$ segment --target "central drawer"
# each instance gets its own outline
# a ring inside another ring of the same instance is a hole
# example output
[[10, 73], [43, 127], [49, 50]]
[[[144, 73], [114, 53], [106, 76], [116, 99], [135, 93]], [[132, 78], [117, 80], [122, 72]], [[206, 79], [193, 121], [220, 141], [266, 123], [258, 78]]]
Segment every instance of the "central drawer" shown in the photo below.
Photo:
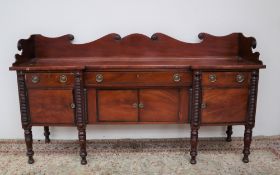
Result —
[[97, 86], [124, 85], [148, 85], [146, 86], [162, 85], [185, 86], [190, 85], [192, 80], [192, 77], [190, 72], [173, 71], [155, 72], [141, 71], [139, 72], [86, 72], [85, 75], [85, 85], [90, 86]]

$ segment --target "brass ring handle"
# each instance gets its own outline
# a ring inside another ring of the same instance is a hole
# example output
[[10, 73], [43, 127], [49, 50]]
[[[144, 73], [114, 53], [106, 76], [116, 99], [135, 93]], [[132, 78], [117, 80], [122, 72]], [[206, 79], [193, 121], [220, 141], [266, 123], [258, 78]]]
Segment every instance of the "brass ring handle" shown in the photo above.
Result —
[[242, 83], [245, 79], [244, 75], [242, 74], [237, 74], [236, 76], [236, 80], [238, 83]]
[[212, 82], [216, 82], [217, 80], [217, 76], [214, 74], [210, 74], [209, 77], [209, 81]]
[[133, 103], [132, 107], [133, 105], [133, 108], [137, 108], [138, 106], [138, 104], [137, 103]]
[[173, 77], [174, 82], [180, 82], [181, 80], [181, 78], [179, 74], [174, 74]]
[[72, 109], [75, 109], [75, 104], [73, 103], [71, 103], [70, 106]]
[[32, 80], [31, 78], [32, 83], [38, 83], [40, 80], [38, 76], [36, 75], [32, 76]]
[[140, 109], [144, 108], [144, 104], [143, 103], [139, 103], [139, 107]]
[[204, 109], [207, 107], [206, 103], [203, 102], [201, 105], [201, 108]]
[[67, 81], [67, 76], [65, 75], [60, 75], [60, 78], [59, 79], [60, 83], [66, 83]]
[[101, 83], [103, 80], [103, 75], [101, 74], [97, 74], [96, 77], [96, 82]]

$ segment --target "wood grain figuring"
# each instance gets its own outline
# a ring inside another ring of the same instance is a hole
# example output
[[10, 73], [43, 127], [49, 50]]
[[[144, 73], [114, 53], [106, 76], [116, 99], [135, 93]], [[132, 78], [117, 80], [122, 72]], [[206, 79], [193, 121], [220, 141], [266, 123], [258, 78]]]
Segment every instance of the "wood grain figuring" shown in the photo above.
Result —
[[185, 123], [189, 123], [189, 116], [190, 118], [189, 111], [190, 111], [189, 107], [191, 103], [190, 100], [190, 96], [188, 88], [181, 88], [179, 91], [179, 105], [178, 103], [179, 107], [179, 121]]
[[121, 121], [125, 122], [134, 121], [138, 121], [138, 108], [133, 106], [133, 104], [138, 104], [137, 90], [100, 90], [97, 92], [98, 110], [98, 120], [101, 121]]
[[206, 106], [205, 109], [202, 109], [202, 113], [201, 120], [202, 124], [213, 123], [218, 123], [245, 122], [246, 118], [248, 102], [248, 89], [244, 88], [245, 89], [204, 89], [203, 92], [203, 102]]
[[97, 102], [96, 89], [92, 88], [88, 88], [87, 92], [88, 108], [88, 122], [89, 124], [93, 124], [97, 122]]
[[[73, 73], [27, 73], [26, 76], [26, 83], [28, 88], [47, 87], [55, 88], [56, 87], [68, 87], [72, 88], [74, 85], [74, 77]], [[60, 76], [64, 76], [63, 75], [67, 77], [67, 81], [64, 83], [60, 82]], [[32, 80], [32, 79], [35, 75], [36, 76], [40, 79], [39, 80], [37, 83], [33, 83]]]
[[73, 125], [74, 123], [74, 111], [71, 107], [71, 103], [73, 103], [73, 99], [72, 90], [46, 90], [34, 89], [30, 89], [29, 91], [28, 89], [29, 98], [30, 110], [31, 122], [34, 123], [39, 124], [37, 123], [46, 124], [55, 124], [53, 123], [62, 124], [66, 124]]
[[139, 112], [141, 122], [164, 122], [168, 121], [173, 122], [179, 121], [179, 90], [177, 89], [160, 90], [158, 89], [147, 89], [143, 90], [139, 90], [139, 103], [143, 103], [144, 107], [140, 109], [140, 114]]
[[[248, 72], [204, 72], [202, 75], [202, 84], [205, 88], [205, 86], [214, 87], [247, 87], [249, 86], [250, 78], [250, 73]], [[240, 75], [244, 76], [244, 78], [243, 82], [237, 82], [237, 80], [236, 79], [238, 75]], [[209, 78], [210, 75], [215, 75], [217, 79], [215, 82], [211, 82]]]

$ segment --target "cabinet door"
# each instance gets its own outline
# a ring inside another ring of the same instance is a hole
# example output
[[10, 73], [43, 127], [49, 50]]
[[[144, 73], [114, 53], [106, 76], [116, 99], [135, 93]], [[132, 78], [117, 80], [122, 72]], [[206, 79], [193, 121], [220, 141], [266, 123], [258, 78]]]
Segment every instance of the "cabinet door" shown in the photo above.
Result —
[[175, 122], [179, 121], [179, 90], [177, 89], [144, 89], [139, 91], [139, 104], [140, 122]]
[[67, 90], [63, 89], [64, 90], [53, 89], [49, 90], [43, 89], [29, 89], [28, 91], [30, 111], [31, 122], [34, 124], [74, 124], [74, 111], [72, 103], [73, 103], [73, 96], [72, 91], [71, 89]]
[[97, 93], [97, 101], [98, 117], [98, 121], [103, 121], [126, 122], [134, 122], [138, 121], [138, 113], [137, 104], [138, 106], [137, 90], [98, 90]]
[[244, 122], [246, 119], [247, 109], [248, 97], [248, 93], [249, 93], [247, 88], [242, 88], [238, 89], [205, 89], [203, 90], [202, 111], [202, 120], [201, 122], [205, 124], [226, 123], [237, 123]]

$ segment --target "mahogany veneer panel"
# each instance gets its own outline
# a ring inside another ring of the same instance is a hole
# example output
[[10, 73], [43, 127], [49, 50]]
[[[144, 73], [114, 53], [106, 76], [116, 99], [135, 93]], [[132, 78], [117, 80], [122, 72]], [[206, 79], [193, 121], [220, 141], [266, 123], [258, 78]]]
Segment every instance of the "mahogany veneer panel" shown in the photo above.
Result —
[[202, 109], [202, 112], [201, 121], [203, 124], [224, 123], [241, 123], [246, 121], [246, 117], [248, 104], [248, 98], [249, 92], [247, 88], [237, 89], [232, 88], [234, 89], [204, 89], [203, 91], [202, 102], [206, 105], [205, 109]]
[[162, 90], [156, 89], [145, 89], [139, 91], [139, 103], [141, 103], [145, 106], [139, 111], [140, 121], [144, 122], [148, 121], [151, 122], [164, 122], [168, 121], [171, 122], [175, 122], [179, 121], [179, 90], [177, 89], [166, 89]]
[[125, 122], [134, 121], [138, 121], [138, 108], [134, 106], [134, 104], [138, 104], [137, 90], [98, 90], [97, 93], [97, 97], [98, 121], [121, 121]]
[[73, 125], [74, 123], [74, 109], [71, 108], [71, 104], [75, 101], [73, 99], [72, 90], [49, 90], [35, 89], [31, 89], [28, 91], [29, 99], [30, 112], [31, 122], [34, 124], [69, 124]]

